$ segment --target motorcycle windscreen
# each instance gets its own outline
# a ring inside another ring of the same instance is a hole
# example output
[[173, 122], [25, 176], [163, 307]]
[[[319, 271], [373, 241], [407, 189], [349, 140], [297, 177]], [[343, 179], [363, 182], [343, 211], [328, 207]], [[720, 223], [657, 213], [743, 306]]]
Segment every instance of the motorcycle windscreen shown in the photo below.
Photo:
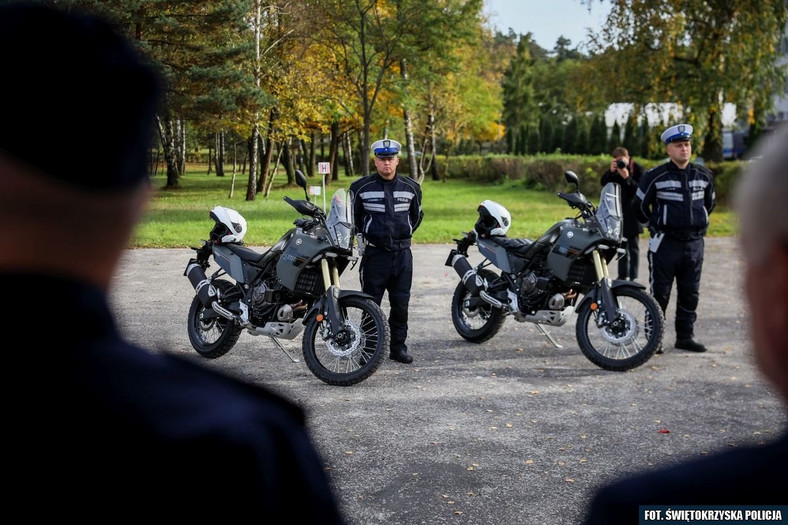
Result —
[[351, 249], [354, 237], [351, 213], [351, 206], [349, 205], [348, 196], [343, 188], [339, 188], [335, 192], [331, 200], [330, 210], [326, 220], [326, 226], [329, 232], [333, 245], [345, 249]]
[[612, 242], [621, 243], [623, 234], [622, 227], [623, 221], [621, 203], [621, 189], [619, 185], [611, 182], [606, 184], [602, 189], [596, 215], [602, 237]]

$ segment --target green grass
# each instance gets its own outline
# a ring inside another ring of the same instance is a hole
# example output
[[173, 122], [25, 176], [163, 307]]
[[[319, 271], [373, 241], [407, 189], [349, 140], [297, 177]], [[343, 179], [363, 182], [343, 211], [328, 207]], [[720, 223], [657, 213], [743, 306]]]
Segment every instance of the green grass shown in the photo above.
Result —
[[[132, 242], [134, 248], [177, 248], [191, 246], [199, 246], [201, 239], [206, 239], [213, 224], [208, 212], [217, 205], [235, 209], [245, 217], [248, 223], [248, 233], [244, 240], [249, 246], [270, 246], [285, 232], [300, 215], [282, 199], [285, 195], [297, 200], [304, 198], [303, 190], [296, 186], [275, 185], [268, 198], [258, 194], [254, 201], [245, 201], [247, 174], [240, 174], [236, 177], [233, 198], [229, 197], [232, 180], [230, 175], [222, 178], [207, 174], [203, 171], [188, 171], [181, 179], [179, 190], [162, 190], [165, 180], [163, 176], [153, 177], [154, 196], [142, 221], [135, 232]], [[458, 180], [443, 182], [425, 180], [423, 186], [424, 221], [414, 237], [414, 243], [450, 243], [462, 233], [471, 229], [476, 219], [476, 207], [485, 199], [497, 201], [508, 209], [512, 216], [512, 226], [508, 233], [510, 237], [535, 238], [557, 221], [575, 214], [568, 206], [552, 192], [527, 189], [522, 181], [514, 181], [501, 184], [481, 184]], [[728, 236], [736, 234], [736, 226], [733, 213], [719, 205], [711, 217], [710, 236]], [[347, 188], [354, 179], [342, 176], [327, 189], [327, 201], [336, 188]], [[594, 202], [598, 202], [598, 195], [587, 195]], [[318, 196], [316, 202], [322, 205], [322, 196]], [[309, 183], [319, 185], [317, 177]], [[285, 180], [281, 171], [277, 180]]]

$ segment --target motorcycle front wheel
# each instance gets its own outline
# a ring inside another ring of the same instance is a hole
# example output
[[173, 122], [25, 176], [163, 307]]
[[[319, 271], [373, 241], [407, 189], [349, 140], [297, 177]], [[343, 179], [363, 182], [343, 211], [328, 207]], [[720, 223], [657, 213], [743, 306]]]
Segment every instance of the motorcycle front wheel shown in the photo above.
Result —
[[305, 362], [314, 375], [326, 383], [338, 386], [350, 386], [361, 382], [370, 377], [381, 365], [389, 348], [390, 340], [390, 331], [386, 317], [380, 307], [374, 301], [361, 297], [350, 296], [340, 299], [339, 303], [343, 328], [336, 334], [332, 334], [328, 319], [324, 318], [320, 322], [315, 315], [307, 322], [303, 336], [302, 349]]
[[[211, 310], [207, 310], [196, 295], [189, 309], [187, 325], [189, 341], [200, 356], [213, 359], [225, 355], [235, 344], [239, 338], [242, 330], [241, 326], [230, 320], [217, 314]], [[234, 287], [233, 284], [225, 280], [217, 279], [212, 283], [218, 290], [224, 303]]]
[[643, 290], [632, 288], [621, 288], [613, 291], [618, 304], [618, 319], [610, 325], [599, 328], [596, 323], [598, 312], [586, 307], [577, 315], [576, 336], [582, 352], [591, 362], [604, 369], [615, 371], [626, 371], [640, 366], [649, 360], [660, 347], [664, 333], [664, 316], [656, 300]]
[[[452, 321], [458, 334], [470, 342], [481, 343], [491, 339], [499, 331], [505, 320], [506, 315], [502, 310], [484, 302], [475, 306], [470, 306], [469, 302], [473, 297], [461, 281], [457, 286], [452, 297], [451, 309]], [[482, 269], [477, 272], [481, 277], [489, 282], [495, 281], [498, 277], [492, 270]]]

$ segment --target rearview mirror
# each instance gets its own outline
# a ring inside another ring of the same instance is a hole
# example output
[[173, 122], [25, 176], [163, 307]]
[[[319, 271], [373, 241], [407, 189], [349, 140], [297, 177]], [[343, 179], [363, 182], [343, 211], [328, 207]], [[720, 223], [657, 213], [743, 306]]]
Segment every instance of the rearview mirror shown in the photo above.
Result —
[[304, 189], [306, 189], [307, 185], [307, 181], [305, 176], [300, 170], [296, 170], [295, 173], [296, 184]]

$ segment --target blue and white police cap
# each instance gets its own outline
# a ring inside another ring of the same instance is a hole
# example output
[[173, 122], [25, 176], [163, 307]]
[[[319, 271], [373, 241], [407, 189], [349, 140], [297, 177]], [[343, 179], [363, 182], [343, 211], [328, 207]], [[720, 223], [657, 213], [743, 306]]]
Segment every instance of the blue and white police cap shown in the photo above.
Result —
[[668, 128], [661, 134], [661, 140], [666, 144], [677, 141], [688, 141], [690, 138], [694, 128], [688, 124], [678, 124]]
[[375, 142], [370, 146], [375, 156], [379, 158], [391, 158], [397, 156], [401, 148], [401, 144], [395, 140], [387, 139], [383, 139]]

